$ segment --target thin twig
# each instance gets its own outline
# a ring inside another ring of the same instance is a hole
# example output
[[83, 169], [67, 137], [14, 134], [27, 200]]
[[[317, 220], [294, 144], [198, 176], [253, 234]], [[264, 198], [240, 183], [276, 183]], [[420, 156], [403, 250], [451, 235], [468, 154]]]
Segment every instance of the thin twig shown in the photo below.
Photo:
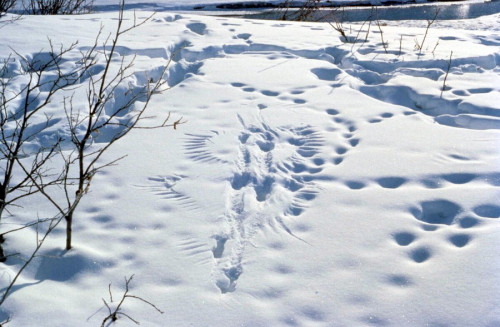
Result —
[[448, 62], [447, 69], [443, 82], [443, 84], [440, 97], [441, 99], [446, 88], [446, 81], [449, 73], [450, 67], [451, 69], [451, 64], [453, 51], [451, 51], [450, 54], [449, 60]]
[[[129, 315], [121, 310], [123, 304], [127, 298], [133, 298], [147, 304], [152, 307], [161, 314], [165, 313], [152, 303], [139, 296], [129, 294], [130, 288], [130, 284], [134, 276], [134, 274], [128, 278], [125, 277], [125, 291], [122, 296], [118, 304], [113, 311], [105, 299], [101, 299], [108, 310], [108, 316], [105, 317], [102, 322], [101, 327], [105, 326], [106, 322], [111, 321], [117, 321], [119, 316], [123, 316], [127, 318], [139, 326], [140, 323]], [[111, 284], [110, 282], [108, 289], [111, 304], [113, 302], [112, 297]]]
[[437, 18], [438, 15], [440, 11], [440, 8], [437, 8], [435, 11], [433, 18], [427, 20], [427, 26], [422, 40], [420, 44], [417, 40], [416, 43], [416, 45], [419, 51], [419, 55], [421, 55], [424, 44], [430, 28]]
[[384, 40], [383, 36], [383, 32], [381, 26], [381, 24], [378, 17], [378, 10], [379, 9], [375, 8], [376, 22], [377, 26], [378, 26], [381, 38], [382, 45], [386, 54], [388, 53], [387, 49], [387, 45]]
[[401, 56], [402, 52], [402, 43], [403, 35], [401, 35], [400, 38], [399, 46], [399, 50], [398, 57]]
[[6, 299], [12, 288], [21, 274], [24, 270], [31, 262], [37, 255], [42, 246], [49, 235], [57, 226], [64, 217], [60, 217], [57, 219], [52, 221], [51, 224], [40, 240], [38, 241], [35, 249], [19, 270], [4, 292], [0, 300], [0, 307], [4, 303]]

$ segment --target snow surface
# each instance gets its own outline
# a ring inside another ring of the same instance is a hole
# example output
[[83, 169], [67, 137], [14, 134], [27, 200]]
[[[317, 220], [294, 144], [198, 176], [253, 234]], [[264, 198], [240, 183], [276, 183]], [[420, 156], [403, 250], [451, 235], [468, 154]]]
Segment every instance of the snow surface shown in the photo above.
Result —
[[[382, 22], [383, 38], [389, 45], [385, 54], [378, 26], [366, 24], [346, 24], [347, 35], [357, 43], [347, 43], [326, 23], [283, 22], [201, 16], [163, 12], [157, 13], [151, 21], [121, 37], [117, 60], [136, 54], [135, 74], [126, 81], [135, 87], [173, 58], [166, 78], [171, 89], [154, 97], [147, 112], [161, 121], [170, 111], [173, 119], [182, 117], [188, 122], [174, 129], [136, 130], [111, 148], [105, 161], [128, 154], [118, 165], [98, 174], [77, 212], [74, 224], [74, 249], [65, 253], [63, 225], [50, 238], [39, 257], [28, 268], [1, 309], [2, 318], [13, 317], [8, 326], [99, 326], [108, 312], [101, 299], [109, 299], [108, 286], [111, 282], [115, 306], [124, 288], [123, 276], [135, 275], [130, 292], [155, 304], [164, 314], [141, 302], [127, 299], [123, 311], [146, 326], [500, 326], [500, 189], [500, 36], [500, 13], [471, 20], [438, 22], [430, 29], [421, 53], [413, 48], [425, 35], [425, 21]], [[116, 11], [78, 16], [29, 16], [1, 27], [0, 59], [6, 60], [14, 49], [27, 58], [48, 49], [47, 36], [56, 44], [80, 43], [67, 57], [75, 61], [93, 41], [102, 23], [105, 35], [116, 27]], [[50, 205], [35, 197], [5, 220], [2, 229], [9, 229], [50, 213]], [[4, 246], [7, 253], [28, 253], [37, 240], [34, 227], [10, 236]], [[50, 132], [64, 131], [62, 95], [48, 106], [56, 121]], [[23, 262], [12, 256], [1, 268], [3, 288]], [[121, 316], [115, 326], [134, 326], [133, 322]], [[451, 51], [452, 59], [444, 93], [442, 89]], [[11, 74], [19, 74], [18, 59], [12, 59]], [[84, 96], [74, 99], [75, 105], [84, 104]], [[126, 12], [126, 24], [131, 22], [133, 12]], [[138, 18], [148, 17], [149, 12], [137, 12]]]

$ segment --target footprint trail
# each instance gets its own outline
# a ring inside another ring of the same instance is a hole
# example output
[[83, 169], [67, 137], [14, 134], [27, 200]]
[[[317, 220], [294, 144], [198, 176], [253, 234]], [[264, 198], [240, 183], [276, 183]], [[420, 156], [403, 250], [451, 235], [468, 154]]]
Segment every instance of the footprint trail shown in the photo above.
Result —
[[314, 159], [323, 143], [321, 135], [310, 126], [295, 128], [285, 126], [274, 128], [261, 121], [258, 126], [248, 124], [239, 116], [243, 130], [239, 136], [239, 153], [234, 165], [234, 173], [230, 180], [226, 196], [226, 211], [224, 215], [224, 231], [213, 237], [216, 243], [212, 251], [215, 260], [214, 275], [217, 287], [224, 293], [235, 291], [237, 281], [243, 272], [243, 263], [246, 247], [254, 235], [266, 227], [277, 231], [283, 230], [296, 237], [286, 224], [287, 217], [301, 215], [320, 190], [315, 182], [315, 175], [321, 171], [322, 162]]

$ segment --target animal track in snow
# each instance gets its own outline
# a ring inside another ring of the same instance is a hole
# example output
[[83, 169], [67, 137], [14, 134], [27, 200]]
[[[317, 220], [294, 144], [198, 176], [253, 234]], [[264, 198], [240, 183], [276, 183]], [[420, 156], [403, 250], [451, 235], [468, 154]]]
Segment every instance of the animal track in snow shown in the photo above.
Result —
[[451, 201], [443, 199], [435, 199], [437, 200], [425, 201], [421, 202], [420, 208], [416, 207], [412, 208], [411, 212], [416, 219], [421, 221], [427, 224], [436, 225], [451, 225], [454, 221], [457, 215], [463, 210], [460, 205]]
[[210, 249], [207, 243], [203, 242], [193, 237], [188, 236], [177, 242], [176, 246], [177, 246], [182, 254], [183, 252], [185, 256], [193, 260], [198, 264], [205, 264], [209, 263], [211, 258], [210, 253]]
[[467, 217], [462, 218], [459, 220], [458, 221], [460, 227], [464, 229], [474, 228], [472, 227], [477, 226], [480, 224], [480, 223], [479, 219], [467, 216]]
[[376, 181], [381, 187], [385, 188], [394, 189], [398, 188], [408, 181], [406, 178], [400, 177], [394, 177], [391, 176], [387, 177], [383, 177], [376, 179]]
[[412, 285], [413, 283], [411, 277], [405, 275], [399, 274], [392, 274], [386, 277], [386, 282], [391, 285], [398, 287], [407, 287]]
[[416, 235], [410, 232], [399, 232], [394, 235], [394, 239], [397, 243], [398, 245], [403, 246], [407, 246], [414, 242], [416, 239], [417, 238]]
[[188, 158], [193, 160], [197, 162], [210, 163], [228, 163], [227, 161], [218, 157], [215, 151], [219, 150], [220, 146], [218, 148], [217, 145], [216, 140], [219, 133], [218, 131], [210, 131], [209, 133], [201, 134], [185, 134], [184, 143], [185, 153]]
[[[344, 184], [352, 189], [359, 189], [370, 186], [370, 184], [377, 185], [385, 189], [398, 189], [406, 185], [411, 183], [419, 185], [429, 189], [434, 189], [443, 188], [452, 185], [462, 185], [470, 183], [486, 183], [495, 186], [500, 186], [500, 175], [497, 173], [485, 173], [481, 174], [473, 173], [451, 173], [439, 175], [425, 175], [420, 178], [412, 179], [400, 176], [387, 176], [379, 177], [374, 179], [366, 178], [358, 181], [354, 180], [344, 181]], [[495, 215], [500, 216], [500, 209], [487, 205], [482, 208], [478, 208], [479, 212], [491, 212]], [[364, 185], [361, 187], [350, 187], [350, 185]], [[357, 139], [349, 139], [349, 141], [354, 140], [357, 145]], [[350, 133], [346, 136], [351, 137]]]
[[157, 195], [161, 196], [164, 199], [170, 201], [183, 208], [187, 210], [195, 210], [200, 208], [196, 201], [189, 196], [175, 189], [176, 184], [182, 181], [182, 180], [188, 176], [180, 175], [172, 175], [168, 176], [164, 176], [150, 177], [149, 181], [155, 183], [151, 185], [139, 186], [139, 187], [151, 190]]
[[480, 205], [475, 207], [473, 210], [474, 213], [480, 217], [485, 218], [499, 218], [500, 216], [500, 206], [495, 204], [483, 204], [485, 205]]
[[[237, 281], [243, 272], [243, 259], [246, 246], [255, 233], [267, 226], [277, 231], [282, 230], [296, 237], [286, 224], [286, 216], [300, 216], [320, 190], [315, 183], [315, 175], [321, 171], [323, 162], [315, 157], [323, 143], [321, 135], [309, 126], [294, 128], [285, 126], [274, 128], [261, 121], [258, 125], [249, 125], [239, 116], [243, 129], [239, 137], [239, 155], [235, 163], [234, 174], [230, 180], [226, 198], [226, 211], [223, 218], [225, 222], [224, 231], [213, 237], [216, 243], [212, 250], [213, 256], [216, 261], [215, 276], [216, 284], [223, 293], [235, 291]], [[277, 203], [281, 203], [279, 211], [275, 209]]]
[[461, 248], [467, 245], [471, 239], [471, 236], [467, 234], [457, 234], [449, 237], [448, 240], [455, 246], [459, 248]]
[[199, 35], [205, 35], [207, 31], [206, 28], [207, 28], [206, 24], [199, 22], [193, 22], [186, 25], [186, 26], [190, 31]]
[[[398, 69], [390, 72], [380, 74], [372, 71], [367, 72], [363, 75], [359, 70], [351, 72], [347, 69], [345, 71], [360, 79], [362, 85], [356, 88], [361, 92], [373, 98], [393, 104], [404, 106], [414, 111], [434, 117], [435, 122], [444, 125], [461, 128], [476, 129], [500, 129], [500, 109], [494, 99], [498, 98], [500, 90], [487, 87], [464, 89], [457, 85], [457, 89], [452, 88], [462, 80], [476, 80], [481, 84], [489, 86], [498, 77], [494, 70], [498, 67], [492, 58], [484, 57], [461, 59], [474, 62], [466, 66], [458, 66], [450, 71], [447, 88], [442, 95], [436, 94], [425, 94], [402, 81], [398, 80]], [[446, 70], [438, 60], [427, 64], [436, 66], [436, 68], [420, 69], [419, 78], [433, 80], [437, 90]], [[367, 70], [374, 69], [372, 64], [362, 63], [367, 65]], [[412, 72], [405, 67], [404, 74], [408, 75]], [[465, 74], [476, 76], [461, 77]], [[371, 122], [380, 122], [379, 118]], [[391, 83], [385, 84], [390, 79]]]
[[410, 258], [416, 263], [422, 263], [430, 259], [432, 255], [432, 251], [429, 249], [425, 247], [420, 247], [413, 249], [409, 254]]
[[[420, 202], [420, 205], [409, 209], [414, 218], [422, 223], [422, 230], [419, 234], [414, 232], [400, 231], [392, 234], [392, 238], [398, 246], [409, 248], [408, 255], [411, 260], [417, 263], [422, 263], [431, 259], [433, 252], [432, 246], [418, 246], [419, 240], [426, 238], [425, 233], [441, 230], [440, 236], [445, 233], [444, 241], [458, 249], [466, 248], [474, 238], [472, 234], [468, 232], [456, 232], [455, 228], [458, 227], [466, 231], [468, 231], [482, 224], [482, 219], [496, 218], [500, 218], [500, 206], [493, 204], [481, 204], [473, 207], [468, 211], [458, 204], [449, 200], [439, 198]], [[433, 236], [434, 241], [437, 236]], [[416, 242], [417, 246], [413, 247]], [[475, 215], [480, 218], [472, 216]]]
[[181, 15], [175, 14], [177, 15], [168, 15], [163, 18], [158, 18], [152, 20], [155, 22], [161, 23], [168, 22], [174, 22], [183, 18]]
[[346, 181], [345, 184], [347, 187], [353, 190], [357, 190], [362, 189], [366, 187], [366, 184], [362, 182], [354, 181]]
[[[352, 149], [359, 145], [360, 139], [354, 137], [357, 130], [357, 128], [354, 123], [348, 120], [341, 117], [340, 112], [335, 109], [326, 109], [326, 113], [330, 116], [333, 116], [332, 121], [335, 126], [337, 130], [341, 131], [344, 143], [338, 145], [333, 149], [335, 154], [332, 160], [334, 165], [338, 165], [342, 163], [344, 159], [346, 154]], [[345, 183], [349, 188], [354, 189], [360, 189], [365, 187], [365, 183], [353, 181], [349, 181]]]
[[378, 123], [382, 122], [386, 119], [390, 118], [394, 116], [392, 113], [384, 113], [379, 116], [379, 117], [368, 120], [368, 123]]
[[241, 33], [237, 35], [236, 34], [236, 38], [245, 40], [249, 40], [252, 35], [253, 34], [247, 33]]
[[318, 77], [318, 79], [322, 80], [331, 81], [335, 81], [338, 75], [342, 73], [341, 69], [335, 68], [315, 68], [311, 70], [312, 73]]
[[267, 97], [276, 98], [283, 101], [287, 102], [291, 102], [295, 104], [305, 104], [307, 101], [301, 98], [297, 98], [296, 95], [302, 94], [304, 91], [300, 90], [296, 90], [289, 93], [293, 96], [285, 96], [281, 95], [281, 92], [270, 90], [258, 90], [254, 87], [248, 86], [247, 84], [238, 82], [234, 82], [229, 85], [234, 87], [239, 88], [244, 92], [251, 93], [259, 91], [258, 92], [262, 95]]

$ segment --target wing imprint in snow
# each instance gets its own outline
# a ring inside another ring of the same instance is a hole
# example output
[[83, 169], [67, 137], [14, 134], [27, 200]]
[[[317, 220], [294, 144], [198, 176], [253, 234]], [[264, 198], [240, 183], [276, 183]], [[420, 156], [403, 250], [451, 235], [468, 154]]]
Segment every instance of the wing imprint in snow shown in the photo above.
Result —
[[243, 119], [239, 117], [244, 130], [240, 133], [238, 157], [234, 163], [235, 167], [233, 175], [229, 181], [230, 185], [226, 194], [226, 211], [224, 215], [224, 231], [214, 237], [216, 243], [212, 250], [216, 265], [214, 271], [215, 282], [222, 293], [233, 292], [236, 288], [237, 281], [243, 272], [243, 260], [246, 246], [255, 234], [267, 226], [276, 231], [283, 231], [296, 237], [286, 224], [287, 217], [301, 215], [315, 198], [321, 189], [316, 185], [317, 174], [321, 172], [324, 160], [316, 157], [324, 143], [321, 134], [309, 126], [295, 128], [287, 126], [273, 128], [264, 122], [257, 125], [247, 125]]
[[148, 189], [163, 199], [167, 200], [187, 210], [195, 210], [200, 208], [196, 201], [189, 196], [180, 191], [177, 191], [175, 187], [176, 187], [177, 183], [182, 183], [182, 180], [188, 176], [182, 175], [172, 175], [168, 176], [163, 176], [151, 177], [147, 179], [153, 184], [143, 186], [139, 186], [139, 187]]
[[193, 161], [205, 163], [227, 163], [227, 161], [219, 158], [212, 148], [214, 141], [215, 137], [219, 135], [219, 132], [215, 131], [210, 131], [209, 133], [203, 134], [185, 134], [186, 136], [184, 139], [184, 145], [185, 153], [189, 159], [192, 159]]

